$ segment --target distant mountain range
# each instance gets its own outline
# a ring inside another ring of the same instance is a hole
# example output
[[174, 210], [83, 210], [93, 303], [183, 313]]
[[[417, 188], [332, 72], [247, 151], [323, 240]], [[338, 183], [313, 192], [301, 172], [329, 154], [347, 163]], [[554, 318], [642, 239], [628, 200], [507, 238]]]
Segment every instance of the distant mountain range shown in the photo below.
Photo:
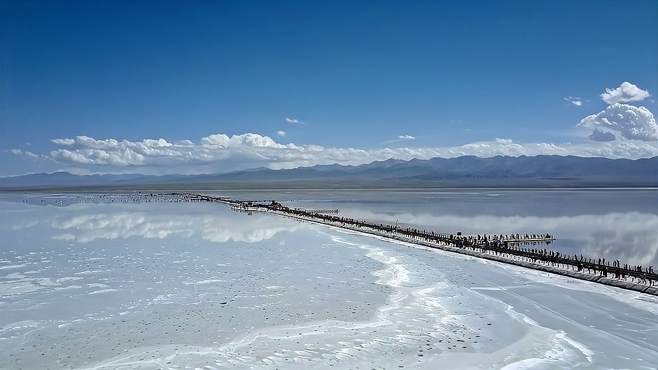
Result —
[[128, 175], [75, 175], [65, 172], [35, 174], [0, 178], [0, 188], [11, 189], [103, 187], [130, 187], [156, 189], [175, 188], [260, 188], [341, 187], [633, 187], [658, 186], [658, 157], [637, 160], [575, 157], [571, 156], [535, 156], [479, 158], [472, 155], [448, 159], [436, 158], [425, 160], [386, 160], [355, 166], [333, 165], [322, 165], [284, 170], [274, 170], [262, 168], [216, 175], [177, 175], [155, 176], [134, 174]]

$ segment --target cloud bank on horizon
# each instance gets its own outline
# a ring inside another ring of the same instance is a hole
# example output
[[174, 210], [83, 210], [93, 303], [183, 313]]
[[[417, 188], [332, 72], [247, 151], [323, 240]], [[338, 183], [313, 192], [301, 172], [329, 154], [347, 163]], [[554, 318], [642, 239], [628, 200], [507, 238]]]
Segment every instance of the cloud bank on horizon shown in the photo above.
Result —
[[[280, 143], [268, 136], [255, 133], [247, 133], [230, 136], [222, 133], [213, 134], [196, 141], [186, 140], [171, 142], [163, 138], [134, 141], [113, 139], [99, 139], [83, 135], [70, 138], [56, 138], [51, 141], [58, 147], [47, 153], [37, 153], [20, 149], [12, 149], [12, 153], [28, 160], [45, 161], [66, 169], [81, 172], [135, 172], [160, 174], [171, 173], [191, 174], [224, 172], [263, 166], [276, 169], [328, 164], [358, 165], [391, 158], [404, 160], [440, 157], [448, 158], [469, 155], [484, 157], [498, 156], [571, 155], [592, 157], [596, 156], [612, 158], [644, 158], [658, 156], [658, 128], [653, 113], [645, 107], [627, 104], [642, 101], [650, 96], [649, 92], [624, 81], [619, 87], [605, 90], [601, 97], [609, 105], [600, 112], [584, 117], [577, 126], [588, 131], [586, 139], [578, 143], [518, 143], [510, 139], [499, 138], [456, 146], [442, 147], [389, 147], [369, 149], [345, 147], [330, 147], [308, 144]], [[399, 136], [397, 141], [411, 141], [416, 138], [407, 134]], [[298, 119], [285, 118], [288, 123], [301, 123]], [[283, 138], [287, 134], [281, 130], [276, 134]]]

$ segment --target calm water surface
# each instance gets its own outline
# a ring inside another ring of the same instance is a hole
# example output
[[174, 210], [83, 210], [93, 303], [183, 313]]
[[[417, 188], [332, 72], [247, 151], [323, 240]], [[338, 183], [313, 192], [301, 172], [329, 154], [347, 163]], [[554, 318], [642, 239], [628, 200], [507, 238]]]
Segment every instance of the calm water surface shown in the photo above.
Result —
[[236, 198], [285, 200], [288, 206], [296, 207], [328, 209], [339, 209], [342, 215], [381, 222], [415, 225], [445, 233], [549, 233], [558, 238], [551, 247], [567, 253], [621, 260], [625, 263], [658, 266], [658, 190], [517, 190], [480, 189], [476, 190], [403, 190], [399, 191], [379, 190], [302, 190], [280, 191], [220, 192]]

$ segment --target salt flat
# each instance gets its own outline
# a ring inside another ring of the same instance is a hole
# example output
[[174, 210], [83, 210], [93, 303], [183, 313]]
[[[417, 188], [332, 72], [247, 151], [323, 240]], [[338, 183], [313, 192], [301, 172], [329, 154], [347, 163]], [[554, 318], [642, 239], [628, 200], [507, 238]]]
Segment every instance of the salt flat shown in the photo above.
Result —
[[214, 204], [73, 204], [66, 207], [44, 206], [2, 201], [1, 231], [4, 236], [0, 253], [0, 354], [0, 369], [91, 368], [97, 369], [132, 368], [475, 368], [541, 369], [568, 368], [654, 368], [658, 361], [658, 301], [653, 297], [500, 264], [420, 248], [269, 215], [245, 215]]

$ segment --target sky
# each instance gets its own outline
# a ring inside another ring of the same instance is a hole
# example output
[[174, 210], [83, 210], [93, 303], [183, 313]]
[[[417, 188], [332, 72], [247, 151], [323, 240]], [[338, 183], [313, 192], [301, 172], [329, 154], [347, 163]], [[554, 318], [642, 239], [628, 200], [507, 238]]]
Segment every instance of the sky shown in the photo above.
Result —
[[653, 113], [658, 110], [658, 4], [655, 0], [619, 1], [377, 1], [234, 1], [0, 1], [0, 176], [64, 170], [76, 173], [218, 173], [256, 167], [283, 168], [333, 163], [359, 164], [377, 160], [442, 157], [547, 154], [639, 158], [658, 156], [658, 127]]

